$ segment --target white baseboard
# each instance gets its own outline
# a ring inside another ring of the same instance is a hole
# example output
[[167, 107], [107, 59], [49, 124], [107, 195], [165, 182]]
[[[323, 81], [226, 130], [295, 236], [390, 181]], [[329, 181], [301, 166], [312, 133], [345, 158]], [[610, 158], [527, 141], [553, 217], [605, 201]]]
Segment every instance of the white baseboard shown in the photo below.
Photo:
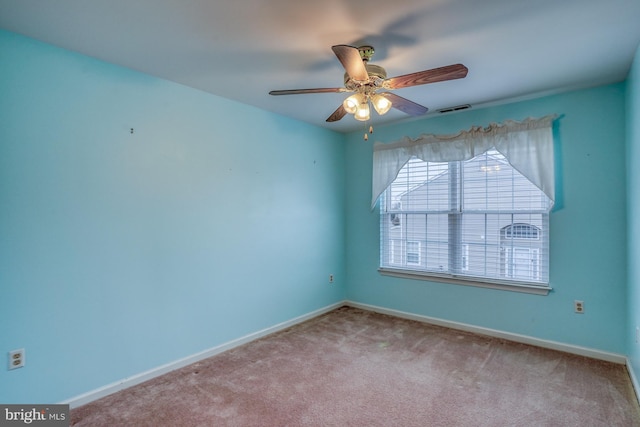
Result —
[[636, 396], [640, 399], [640, 387], [633, 371], [630, 367], [628, 359], [623, 355], [552, 341], [456, 322], [365, 304], [346, 300], [339, 302], [239, 338], [212, 348], [104, 386], [59, 403], [69, 404], [72, 409], [114, 393], [136, 385], [175, 370], [216, 355], [231, 349], [319, 316], [345, 305], [356, 308], [455, 329], [508, 340], [569, 353], [626, 365], [636, 392]]
[[104, 386], [61, 402], [61, 404], [69, 404], [71, 408], [75, 408], [106, 396], [133, 386], [167, 373], [221, 353], [249, 342], [279, 331], [319, 316], [340, 307], [347, 305], [345, 301], [342, 301], [289, 320], [239, 338], [212, 348], [166, 364]]
[[628, 362], [626, 356], [602, 351], [548, 340], [497, 330], [431, 317], [365, 304], [350, 301], [344, 303], [349, 306], [375, 312], [427, 323], [450, 328], [508, 340], [512, 341], [565, 352], [624, 365]]
[[627, 358], [626, 362], [627, 368], [635, 393], [637, 399], [640, 405], [640, 383], [638, 383], [638, 379], [635, 374], [633, 367], [630, 360]]

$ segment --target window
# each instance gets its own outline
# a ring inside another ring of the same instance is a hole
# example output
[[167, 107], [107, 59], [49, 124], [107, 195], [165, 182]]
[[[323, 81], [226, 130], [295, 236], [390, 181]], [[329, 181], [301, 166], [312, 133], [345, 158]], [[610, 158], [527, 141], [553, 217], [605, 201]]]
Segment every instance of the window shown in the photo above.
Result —
[[392, 271], [468, 281], [521, 286], [548, 287], [549, 256], [548, 245], [548, 213], [552, 203], [544, 193], [510, 165], [503, 155], [493, 148], [467, 161], [443, 162], [426, 162], [414, 157], [407, 162], [383, 194], [381, 205], [380, 235], [381, 241], [381, 272]]
[[420, 251], [421, 243], [420, 241], [407, 241], [406, 243], [407, 251], [406, 249], [407, 257], [407, 264], [412, 265], [420, 265], [421, 263]]
[[515, 239], [519, 238], [526, 239], [539, 239], [540, 229], [536, 227], [529, 224], [514, 224], [504, 227], [501, 231], [501, 237], [508, 239]]

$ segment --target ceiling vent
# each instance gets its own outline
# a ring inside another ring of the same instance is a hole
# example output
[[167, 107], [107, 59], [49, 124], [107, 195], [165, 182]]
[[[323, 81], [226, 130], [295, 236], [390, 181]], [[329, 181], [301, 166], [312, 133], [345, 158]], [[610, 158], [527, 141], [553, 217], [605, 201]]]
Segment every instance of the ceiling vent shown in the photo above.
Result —
[[453, 107], [446, 108], [438, 110], [437, 111], [442, 114], [443, 113], [449, 113], [451, 112], [465, 110], [470, 108], [472, 107], [468, 104], [463, 104], [465, 105], [461, 105]]

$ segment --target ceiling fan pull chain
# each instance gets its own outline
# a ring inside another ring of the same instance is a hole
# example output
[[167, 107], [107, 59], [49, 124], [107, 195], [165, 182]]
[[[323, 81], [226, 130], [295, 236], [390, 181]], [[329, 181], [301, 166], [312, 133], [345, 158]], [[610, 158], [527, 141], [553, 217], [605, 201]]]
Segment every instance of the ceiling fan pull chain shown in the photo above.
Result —
[[[366, 131], [366, 126], [367, 122], [365, 122], [364, 125], [365, 130], [364, 134], [364, 138], [362, 138], [366, 141], [368, 141], [368, 133]], [[369, 129], [369, 133], [373, 133], [373, 126], [370, 126]]]
[[[371, 124], [369, 127], [369, 134], [373, 134], [373, 127]], [[366, 131], [365, 131], [364, 136], [364, 140], [367, 141], [368, 141], [368, 135]], [[366, 123], [365, 125], [365, 129], [366, 129]]]

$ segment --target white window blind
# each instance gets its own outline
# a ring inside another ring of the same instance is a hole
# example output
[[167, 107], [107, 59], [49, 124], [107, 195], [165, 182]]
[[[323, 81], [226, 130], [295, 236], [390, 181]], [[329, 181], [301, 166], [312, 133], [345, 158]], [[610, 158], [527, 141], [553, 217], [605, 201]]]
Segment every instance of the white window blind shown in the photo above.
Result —
[[405, 164], [383, 194], [381, 209], [381, 268], [421, 271], [441, 276], [545, 286], [548, 284], [549, 259], [548, 242], [548, 217], [551, 201], [546, 194], [511, 166], [505, 157], [495, 149], [491, 149], [467, 161], [429, 162], [413, 157]]

